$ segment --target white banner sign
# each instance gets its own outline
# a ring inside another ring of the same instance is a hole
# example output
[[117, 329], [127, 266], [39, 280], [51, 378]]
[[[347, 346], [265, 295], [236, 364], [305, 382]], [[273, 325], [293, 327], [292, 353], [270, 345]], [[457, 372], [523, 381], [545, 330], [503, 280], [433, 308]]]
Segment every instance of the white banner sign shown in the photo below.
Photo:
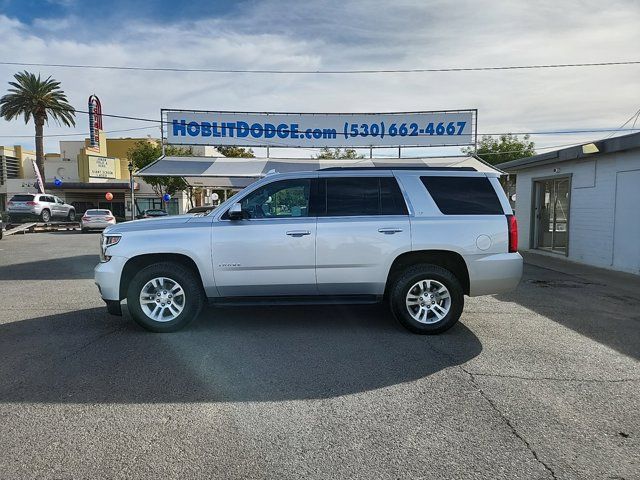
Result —
[[89, 170], [89, 177], [98, 178], [116, 178], [116, 171], [115, 158], [102, 157], [92, 156], [88, 156]]
[[475, 131], [475, 110], [432, 112], [365, 114], [324, 114], [240, 113], [163, 110], [168, 115], [165, 127], [167, 141], [171, 144], [295, 147], [378, 147], [403, 146], [441, 146], [470, 145], [474, 143]]

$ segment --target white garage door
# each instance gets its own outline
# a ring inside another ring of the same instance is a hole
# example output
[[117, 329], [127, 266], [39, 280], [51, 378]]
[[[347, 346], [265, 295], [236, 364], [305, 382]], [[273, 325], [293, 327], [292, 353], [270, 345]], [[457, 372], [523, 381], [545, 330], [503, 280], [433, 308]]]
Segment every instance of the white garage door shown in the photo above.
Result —
[[617, 179], [614, 239], [613, 266], [617, 269], [633, 273], [640, 274], [640, 215], [639, 211], [640, 201], [640, 170], [617, 172]]

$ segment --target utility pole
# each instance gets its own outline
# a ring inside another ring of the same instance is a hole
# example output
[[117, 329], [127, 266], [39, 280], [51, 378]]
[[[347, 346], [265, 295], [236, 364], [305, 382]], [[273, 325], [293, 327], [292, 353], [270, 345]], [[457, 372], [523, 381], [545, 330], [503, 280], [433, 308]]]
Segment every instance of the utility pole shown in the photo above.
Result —
[[135, 187], [133, 175], [133, 164], [131, 160], [130, 160], [128, 164], [128, 168], [130, 176], [130, 184], [131, 206], [131, 220], [135, 220], [135, 213], [136, 209], [135, 205], [134, 188]]

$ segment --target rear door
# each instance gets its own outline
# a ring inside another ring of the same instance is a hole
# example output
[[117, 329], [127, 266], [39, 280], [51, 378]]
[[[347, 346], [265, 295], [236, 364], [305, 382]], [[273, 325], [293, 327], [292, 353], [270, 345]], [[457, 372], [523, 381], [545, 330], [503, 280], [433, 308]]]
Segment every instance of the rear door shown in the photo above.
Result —
[[69, 209], [65, 204], [60, 198], [54, 196], [53, 199], [55, 203], [54, 202], [54, 207], [56, 211], [56, 216], [61, 217], [66, 217], [68, 213]]
[[56, 204], [54, 197], [49, 195], [41, 195], [39, 201], [42, 205], [44, 209], [48, 209], [52, 217], [56, 217], [60, 216], [59, 209]]
[[387, 275], [391, 262], [399, 253], [410, 250], [411, 236], [407, 207], [394, 176], [359, 176], [330, 176], [319, 179], [319, 197], [325, 201], [318, 218], [316, 256], [316, 274], [319, 293], [327, 295], [383, 294]]

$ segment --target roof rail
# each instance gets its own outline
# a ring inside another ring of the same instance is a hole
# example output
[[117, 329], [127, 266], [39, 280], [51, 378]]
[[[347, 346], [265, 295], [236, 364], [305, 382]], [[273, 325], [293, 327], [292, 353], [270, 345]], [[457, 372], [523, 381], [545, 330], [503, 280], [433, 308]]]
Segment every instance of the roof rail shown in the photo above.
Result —
[[349, 167], [330, 167], [317, 169], [320, 171], [344, 171], [367, 170], [418, 170], [441, 171], [471, 171], [478, 172], [474, 167], [442, 167], [420, 166], [392, 166], [360, 167], [347, 166]]

